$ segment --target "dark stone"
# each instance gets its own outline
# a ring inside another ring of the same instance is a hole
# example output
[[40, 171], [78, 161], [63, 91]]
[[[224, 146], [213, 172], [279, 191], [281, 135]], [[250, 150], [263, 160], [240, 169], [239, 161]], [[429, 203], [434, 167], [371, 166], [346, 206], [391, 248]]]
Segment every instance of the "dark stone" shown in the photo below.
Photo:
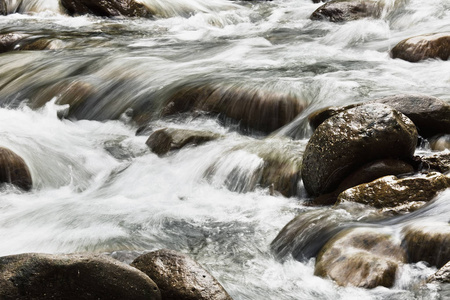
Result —
[[127, 17], [148, 17], [152, 15], [148, 8], [144, 5], [133, 0], [61, 0], [61, 5], [65, 8], [69, 15], [75, 15], [92, 14], [97, 16], [108, 17], [126, 16]]
[[372, 228], [354, 228], [342, 232], [333, 237], [322, 249], [316, 259], [315, 271], [315, 275], [323, 277], [330, 278], [340, 285], [345, 286], [349, 285], [366, 288], [374, 288], [378, 286], [390, 287], [394, 285], [395, 275], [399, 265], [405, 262], [405, 253], [399, 242], [397, 242], [389, 235]]
[[[396, 176], [386, 176], [365, 184], [362, 184], [346, 190], [338, 195], [338, 204], [346, 201], [355, 202], [372, 206], [376, 208], [391, 208], [409, 204], [413, 202], [424, 204], [434, 198], [438, 192], [450, 187], [450, 178], [440, 173], [432, 173], [425, 175], [398, 179]], [[415, 204], [414, 209], [419, 208]]]
[[22, 40], [26, 37], [23, 35], [13, 33], [9, 33], [7, 34], [0, 35], [0, 53], [8, 52], [11, 51], [15, 50], [16, 45]]
[[449, 171], [450, 171], [450, 152], [440, 152], [442, 153], [437, 153], [430, 155], [417, 158], [420, 160], [421, 164], [421, 169], [427, 171], [436, 171], [441, 173], [445, 173]]
[[432, 34], [417, 36], [405, 39], [398, 43], [391, 51], [392, 58], [399, 58], [411, 62], [416, 62], [430, 58], [437, 59], [448, 60], [450, 53], [450, 34], [446, 33], [434, 33]]
[[36, 300], [53, 299], [80, 300], [115, 299], [119, 300], [128, 299], [157, 300], [161, 299], [160, 291], [154, 282], [142, 272], [125, 264], [108, 257], [100, 255], [77, 255], [22, 254], [0, 257], [0, 299], [32, 299]]
[[303, 110], [306, 105], [303, 101], [293, 95], [266, 91], [259, 89], [236, 86], [217, 85], [205, 83], [181, 88], [176, 91], [166, 100], [162, 115], [165, 116], [187, 112], [192, 112], [198, 110], [221, 115], [227, 118], [237, 121], [243, 129], [251, 129], [267, 133], [269, 133], [289, 123]]
[[161, 291], [162, 300], [199, 300], [203, 299], [212, 300], [231, 300], [231, 298], [217, 280], [202, 267], [186, 255], [171, 250], [163, 249], [142, 255], [135, 259], [131, 265], [145, 273], [156, 282]]
[[333, 22], [337, 22], [350, 21], [364, 18], [368, 17], [372, 17], [376, 18], [380, 16], [381, 10], [380, 5], [376, 1], [368, 0], [332, 0], [319, 7], [311, 16], [311, 20], [327, 20]]
[[420, 224], [410, 225], [403, 229], [404, 239], [402, 243], [406, 250], [410, 262], [415, 262], [424, 261], [438, 268], [440, 268], [450, 261], [450, 224], [446, 223]]
[[311, 204], [316, 205], [334, 205], [339, 194], [347, 189], [361, 184], [370, 182], [381, 177], [389, 175], [397, 175], [410, 174], [414, 172], [413, 166], [401, 160], [389, 159], [382, 159], [366, 164], [351, 174], [343, 180], [336, 190], [328, 194], [321, 195], [313, 200]]
[[428, 278], [427, 282], [430, 283], [445, 283], [450, 284], [450, 261], [449, 261], [434, 274]]
[[146, 142], [146, 143], [153, 152], [159, 155], [163, 155], [171, 151], [180, 149], [188, 145], [199, 145], [219, 138], [220, 135], [212, 132], [170, 128], [163, 128], [152, 133]]
[[[366, 102], [365, 104], [372, 103], [379, 103], [387, 105], [397, 110], [405, 115], [412, 120], [418, 129], [420, 135], [426, 137], [441, 133], [450, 133], [450, 105], [444, 101], [438, 98], [424, 95], [404, 94], [400, 94]], [[310, 124], [313, 129], [317, 128], [321, 123], [330, 117], [349, 109], [364, 104], [354, 104], [343, 107], [328, 107], [317, 111], [309, 115], [308, 117]]]
[[30, 172], [28, 167], [24, 160], [19, 156], [10, 150], [5, 148], [0, 147], [0, 183], [7, 183], [12, 184], [22, 189], [27, 191], [32, 188], [32, 180]]
[[338, 114], [328, 119], [317, 128], [310, 139], [304, 153], [303, 159], [302, 176], [304, 187], [310, 195], [315, 196], [331, 192], [337, 188], [344, 178], [365, 164], [379, 159], [390, 158], [405, 160], [411, 159], [417, 143], [417, 131], [411, 120], [399, 112], [387, 106], [373, 103], [356, 107]]

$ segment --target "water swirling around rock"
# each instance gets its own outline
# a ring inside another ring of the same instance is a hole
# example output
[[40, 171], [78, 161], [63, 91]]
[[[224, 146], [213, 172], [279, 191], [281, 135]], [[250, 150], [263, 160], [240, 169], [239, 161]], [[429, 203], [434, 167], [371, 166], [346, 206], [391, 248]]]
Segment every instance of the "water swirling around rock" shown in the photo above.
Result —
[[[414, 64], [390, 57], [389, 52], [398, 42], [415, 35], [450, 31], [450, 7], [447, 0], [385, 1], [384, 9], [378, 18], [366, 18], [337, 24], [310, 20], [310, 15], [322, 4], [307, 0], [283, 0], [267, 2], [141, 0], [154, 14], [147, 18], [106, 18], [89, 15], [69, 17], [56, 0], [16, 1], [8, 0], [8, 16], [0, 15], [0, 35], [12, 33], [23, 36], [8, 52], [0, 53], [0, 146], [12, 150], [27, 163], [33, 182], [32, 190], [26, 193], [10, 185], [0, 187], [0, 256], [28, 252], [64, 253], [85, 252], [122, 254], [132, 260], [140, 253], [165, 248], [187, 253], [204, 266], [218, 279], [233, 299], [394, 299], [439, 298], [434, 286], [417, 287], [435, 268], [419, 263], [401, 265], [394, 288], [367, 290], [351, 287], [339, 287], [331, 281], [314, 276], [314, 255], [339, 225], [387, 228], [395, 234], [402, 235], [402, 230], [415, 223], [448, 222], [448, 190], [420, 209], [407, 215], [380, 220], [379, 212], [356, 205], [328, 215], [333, 208], [316, 208], [304, 205], [308, 199], [296, 168], [289, 180], [287, 198], [262, 181], [264, 166], [270, 165], [271, 159], [284, 156], [298, 166], [311, 131], [306, 116], [320, 108], [360, 103], [392, 95], [415, 93], [437, 97], [448, 103], [449, 61], [430, 59]], [[295, 98], [303, 107], [279, 129], [249, 129], [240, 119], [198, 108], [162, 117], [166, 102], [177, 90], [194, 87], [214, 86], [216, 91], [238, 91], [252, 101], [261, 93]], [[322, 235], [311, 229], [299, 238], [310, 243], [303, 248], [307, 255], [298, 260], [287, 256], [282, 264], [271, 252], [270, 245], [283, 227], [301, 213], [329, 216], [330, 221], [320, 226]], [[145, 144], [149, 134], [162, 128], [176, 128], [214, 132], [222, 138], [195, 147], [190, 145], [161, 157], [151, 152]], [[41, 50], [22, 47], [42, 39], [52, 42]], [[417, 153], [431, 154], [426, 143]], [[299, 158], [291, 158], [292, 149], [299, 152]], [[147, 135], [135, 135], [141, 128]]]

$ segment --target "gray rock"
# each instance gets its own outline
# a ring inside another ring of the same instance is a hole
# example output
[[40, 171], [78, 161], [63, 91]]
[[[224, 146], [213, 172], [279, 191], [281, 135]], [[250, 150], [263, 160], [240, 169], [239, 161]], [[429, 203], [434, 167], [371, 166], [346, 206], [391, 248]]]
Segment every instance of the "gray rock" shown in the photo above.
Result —
[[380, 16], [381, 10], [379, 2], [371, 0], [332, 0], [319, 7], [311, 16], [311, 20], [327, 20], [333, 22], [337, 22], [350, 21], [364, 18], [368, 17], [372, 17], [376, 18]]
[[22, 189], [27, 191], [32, 188], [32, 179], [31, 174], [27, 165], [22, 158], [12, 151], [6, 148], [0, 147], [0, 183], [7, 183], [12, 184]]
[[399, 58], [411, 62], [416, 62], [427, 59], [437, 59], [448, 60], [450, 53], [450, 33], [432, 33], [434, 34], [421, 35], [405, 39], [398, 43], [391, 51], [392, 58]]
[[36, 254], [32, 253], [0, 257], [0, 299], [31, 299], [38, 300], [51, 299], [80, 300], [114, 299], [121, 300], [125, 299], [160, 300], [161, 296], [158, 287], [147, 275], [136, 269], [106, 256], [89, 254], [85, 255], [72, 254], [68, 255], [62, 255]]
[[427, 279], [427, 282], [430, 283], [443, 283], [450, 284], [450, 261], [449, 261], [434, 274]]
[[156, 282], [161, 291], [162, 299], [167, 300], [231, 300], [231, 298], [217, 280], [202, 267], [186, 255], [171, 250], [163, 249], [142, 255], [135, 259], [131, 265], [145, 273]]
[[305, 188], [311, 196], [316, 196], [330, 192], [336, 189], [343, 179], [360, 167], [369, 162], [384, 158], [391, 158], [408, 160], [412, 158], [417, 142], [417, 131], [413, 123], [405, 115], [387, 106], [375, 103], [360, 106], [347, 110], [328, 119], [317, 128], [308, 142], [303, 158], [302, 177]]

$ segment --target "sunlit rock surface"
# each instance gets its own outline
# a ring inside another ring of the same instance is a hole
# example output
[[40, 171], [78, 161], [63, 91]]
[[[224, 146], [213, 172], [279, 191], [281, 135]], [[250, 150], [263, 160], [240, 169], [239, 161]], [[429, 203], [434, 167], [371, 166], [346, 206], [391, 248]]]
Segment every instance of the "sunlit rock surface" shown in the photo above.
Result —
[[399, 58], [411, 62], [416, 62], [427, 59], [437, 59], [448, 60], [450, 53], [450, 33], [446, 32], [447, 33], [436, 33], [408, 38], [398, 43], [391, 51], [391, 56], [394, 58]]

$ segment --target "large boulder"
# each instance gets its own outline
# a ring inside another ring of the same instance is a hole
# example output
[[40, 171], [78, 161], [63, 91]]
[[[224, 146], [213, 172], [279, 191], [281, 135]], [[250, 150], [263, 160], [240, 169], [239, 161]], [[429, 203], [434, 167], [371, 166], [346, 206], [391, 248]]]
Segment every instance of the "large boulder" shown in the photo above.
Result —
[[125, 299], [160, 300], [161, 296], [157, 285], [144, 273], [134, 268], [106, 256], [96, 255], [76, 255], [22, 254], [0, 257], [0, 299], [33, 299], [37, 300], [52, 299], [80, 300], [115, 299], [120, 300]]
[[131, 265], [145, 273], [156, 282], [161, 291], [162, 299], [167, 300], [231, 300], [231, 298], [217, 280], [196, 262], [186, 255], [170, 250], [162, 249], [157, 251], [151, 252], [140, 256], [133, 261]]
[[246, 130], [249, 129], [269, 133], [289, 123], [304, 109], [306, 105], [302, 100], [295, 96], [288, 93], [282, 93], [253, 88], [243, 87], [236, 85], [212, 84], [205, 83], [182, 87], [169, 96], [161, 115], [165, 116], [199, 110], [220, 115], [238, 122], [242, 129]]
[[408, 160], [412, 158], [417, 142], [417, 131], [412, 121], [399, 112], [385, 105], [374, 103], [351, 108], [326, 120], [315, 130], [308, 143], [303, 156], [302, 177], [305, 188], [310, 195], [317, 196], [335, 190], [344, 178], [360, 167], [369, 162], [384, 158], [391, 158]]
[[341, 182], [336, 190], [330, 193], [321, 195], [312, 200], [311, 204], [316, 205], [332, 205], [336, 203], [338, 195], [342, 192], [348, 189], [361, 184], [370, 182], [381, 177], [392, 175], [412, 174], [414, 170], [413, 166], [403, 161], [394, 159], [380, 159], [366, 164], [361, 167], [349, 175]]
[[327, 20], [333, 22], [337, 22], [350, 21], [364, 18], [368, 17], [372, 17], [376, 18], [380, 16], [381, 13], [380, 2], [375, 1], [371, 0], [334, 0], [324, 4], [314, 11], [310, 18], [313, 20]]
[[432, 34], [422, 35], [408, 38], [399, 42], [391, 51], [391, 56], [394, 58], [399, 58], [411, 62], [416, 62], [430, 58], [437, 59], [448, 60], [450, 53], [450, 33], [434, 33]]
[[221, 134], [214, 133], [209, 131], [189, 130], [185, 129], [169, 128], [162, 128], [164, 129], [157, 130], [151, 134], [146, 143], [153, 152], [159, 155], [163, 155], [171, 151], [180, 149], [188, 145], [199, 145], [219, 138]]
[[396, 241], [391, 235], [381, 232], [375, 228], [354, 228], [342, 232], [338, 234], [325, 244], [317, 257], [314, 274], [318, 276], [330, 278], [340, 285], [345, 286], [349, 285], [366, 288], [374, 288], [378, 286], [390, 287], [394, 284], [396, 272], [399, 265], [405, 262], [405, 252], [402, 248], [399, 241]]
[[0, 147], [0, 183], [7, 183], [12, 184], [22, 189], [27, 191], [32, 188], [32, 178], [28, 166], [22, 158], [12, 151], [6, 148]]
[[69, 15], [75, 15], [92, 14], [97, 16], [108, 17], [126, 16], [127, 17], [147, 17], [151, 16], [150, 10], [144, 5], [136, 1], [132, 0], [65, 0], [61, 0], [61, 4], [66, 10]]
[[[450, 133], [450, 105], [446, 102], [435, 97], [417, 94], [400, 94], [398, 95], [390, 96], [366, 102], [366, 104], [371, 103], [379, 103], [387, 105], [397, 110], [405, 115], [412, 120], [418, 129], [420, 135], [427, 137], [440, 133]], [[353, 104], [343, 107], [327, 107], [312, 113], [308, 117], [310, 125], [314, 129], [327, 119], [346, 110], [347, 110], [363, 104]]]
[[[338, 195], [338, 204], [346, 201], [355, 202], [372, 206], [376, 208], [391, 208], [411, 204], [424, 204], [434, 198], [437, 193], [444, 190], [450, 186], [450, 178], [440, 173], [432, 173], [424, 175], [404, 178], [400, 179], [394, 176], [386, 176], [365, 184], [362, 184], [346, 190]], [[414, 205], [414, 209], [419, 206]]]
[[435, 223], [418, 223], [406, 226], [402, 232], [404, 236], [403, 243], [402, 243], [407, 252], [409, 261], [414, 262], [424, 261], [439, 268], [445, 265], [450, 259], [450, 223], [437, 222]]

